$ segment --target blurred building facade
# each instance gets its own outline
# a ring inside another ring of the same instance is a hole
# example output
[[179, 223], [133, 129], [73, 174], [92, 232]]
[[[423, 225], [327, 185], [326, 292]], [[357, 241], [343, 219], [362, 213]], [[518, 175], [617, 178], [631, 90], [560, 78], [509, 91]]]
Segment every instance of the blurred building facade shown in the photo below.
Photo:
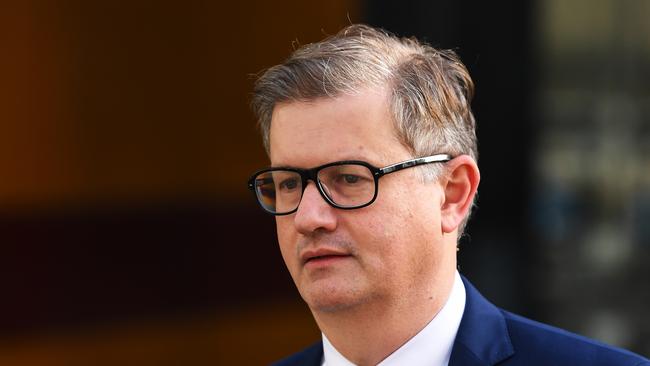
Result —
[[533, 275], [544, 291], [539, 295], [548, 318], [575, 331], [611, 343], [635, 349], [647, 355], [650, 351], [650, 319], [646, 314], [650, 298], [650, 270], [646, 262], [650, 255], [650, 106], [650, 54], [650, 4], [646, 1], [571, 1], [547, 0], [538, 3], [536, 44], [538, 79], [533, 110], [535, 126], [534, 177], [530, 192], [531, 229], [537, 243]]

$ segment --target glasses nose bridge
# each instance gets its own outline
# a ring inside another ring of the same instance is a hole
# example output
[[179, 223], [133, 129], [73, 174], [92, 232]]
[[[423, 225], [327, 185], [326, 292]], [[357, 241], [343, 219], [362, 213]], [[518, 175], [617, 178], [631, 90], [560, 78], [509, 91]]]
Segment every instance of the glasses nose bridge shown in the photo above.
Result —
[[320, 184], [318, 178], [318, 174], [321, 169], [320, 167], [316, 167], [316, 168], [301, 170], [300, 173], [302, 181], [302, 187], [303, 193], [306, 188], [309, 180], [313, 181], [314, 183], [318, 188], [320, 191]]
[[318, 177], [319, 172], [321, 171], [322, 167], [317, 167], [315, 168], [302, 170], [300, 173], [302, 181], [302, 188], [301, 201], [308, 184], [310, 180], [314, 182], [316, 188], [325, 202], [333, 206], [332, 200], [328, 196], [327, 192], [325, 192], [323, 187]]

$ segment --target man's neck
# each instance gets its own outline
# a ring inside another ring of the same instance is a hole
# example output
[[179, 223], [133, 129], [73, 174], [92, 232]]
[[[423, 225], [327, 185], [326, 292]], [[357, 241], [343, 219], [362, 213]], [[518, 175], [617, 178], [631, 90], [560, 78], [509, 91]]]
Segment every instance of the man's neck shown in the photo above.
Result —
[[313, 312], [315, 318], [321, 330], [337, 350], [349, 360], [360, 366], [371, 365], [376, 365], [399, 348], [424, 328], [436, 315], [444, 305], [448, 298], [453, 285], [455, 269], [441, 273], [429, 287], [429, 292], [415, 292], [401, 298], [388, 301], [377, 301], [333, 313]]

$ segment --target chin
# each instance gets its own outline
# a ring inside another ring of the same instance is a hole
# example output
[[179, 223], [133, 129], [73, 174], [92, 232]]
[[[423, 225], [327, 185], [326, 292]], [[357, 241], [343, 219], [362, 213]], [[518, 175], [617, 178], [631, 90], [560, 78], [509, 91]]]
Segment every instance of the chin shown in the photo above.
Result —
[[313, 312], [326, 313], [335, 313], [347, 310], [353, 308], [356, 304], [346, 301], [334, 301], [330, 299], [325, 300], [321, 299], [315, 301], [308, 301], [307, 303], [309, 307]]
[[302, 297], [312, 311], [316, 312], [329, 313], [338, 312], [351, 309], [363, 303], [364, 300], [357, 291], [351, 289], [333, 288], [329, 287], [323, 287], [311, 288], [306, 291], [301, 292]]

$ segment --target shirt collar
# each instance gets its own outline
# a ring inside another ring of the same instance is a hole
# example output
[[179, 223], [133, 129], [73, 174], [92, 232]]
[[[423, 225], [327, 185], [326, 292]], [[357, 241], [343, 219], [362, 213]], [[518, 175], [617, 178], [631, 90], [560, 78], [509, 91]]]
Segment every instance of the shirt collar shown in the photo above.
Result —
[[[465, 307], [466, 295], [464, 286], [459, 274], [456, 271], [451, 292], [445, 304], [435, 317], [418, 333], [376, 366], [389, 366], [406, 365], [413, 366], [448, 365], [452, 349]], [[324, 334], [322, 334], [323, 350], [323, 366], [355, 366], [337, 351]]]

